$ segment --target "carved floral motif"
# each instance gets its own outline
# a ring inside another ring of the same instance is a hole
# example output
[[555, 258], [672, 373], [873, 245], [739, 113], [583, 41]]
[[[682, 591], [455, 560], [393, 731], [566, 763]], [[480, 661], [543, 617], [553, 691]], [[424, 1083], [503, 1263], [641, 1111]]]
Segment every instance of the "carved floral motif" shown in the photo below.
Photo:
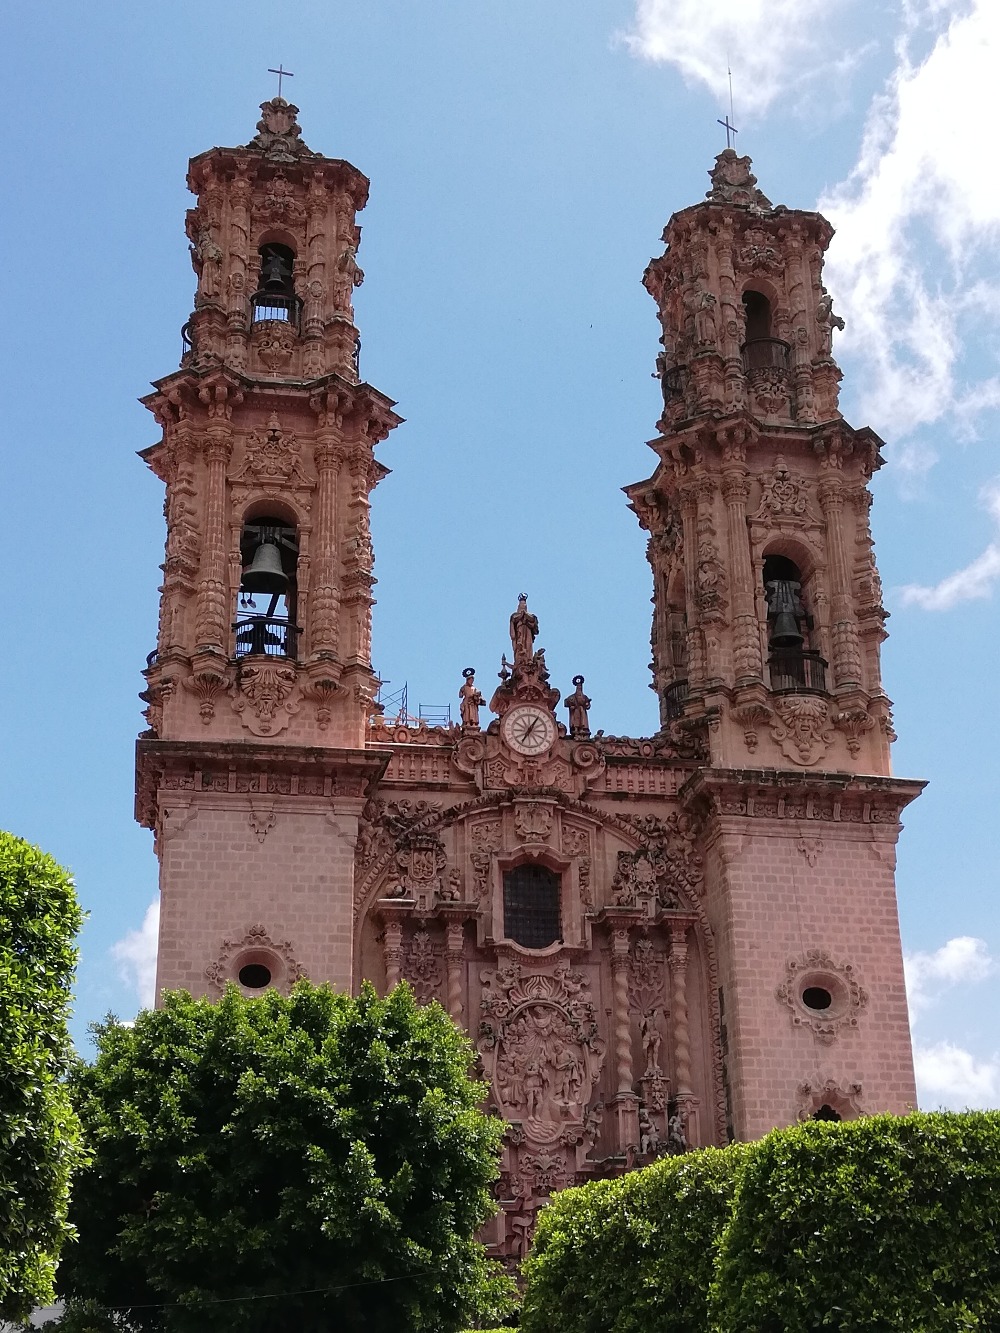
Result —
[[403, 971], [413, 990], [418, 1003], [425, 1004], [439, 998], [441, 979], [441, 950], [434, 944], [426, 928], [420, 927], [415, 932], [404, 955]]

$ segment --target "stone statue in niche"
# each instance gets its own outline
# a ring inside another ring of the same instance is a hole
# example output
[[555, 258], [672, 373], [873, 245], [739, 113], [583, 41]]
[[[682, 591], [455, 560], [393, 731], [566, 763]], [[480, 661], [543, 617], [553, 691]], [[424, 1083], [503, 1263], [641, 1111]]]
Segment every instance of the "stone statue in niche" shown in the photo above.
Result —
[[591, 705], [591, 699], [583, 692], [584, 676], [578, 675], [573, 677], [574, 693], [566, 697], [565, 705], [569, 713], [570, 734], [573, 739], [585, 739], [590, 737], [589, 712]]
[[716, 325], [714, 311], [717, 302], [716, 298], [711, 292], [703, 291], [700, 295], [695, 317], [696, 337], [699, 344], [705, 346], [714, 344], [716, 339]]
[[475, 673], [473, 668], [465, 668], [463, 672], [464, 682], [459, 691], [461, 723], [464, 730], [477, 732], [481, 730], [479, 710], [484, 704], [484, 698], [475, 684]]
[[639, 1020], [639, 1025], [645, 1061], [644, 1077], [648, 1077], [663, 1073], [659, 1063], [662, 1044], [662, 1037], [657, 1023], [658, 1011], [654, 1008], [651, 1012], [642, 1014]]
[[672, 1154], [680, 1154], [685, 1153], [690, 1149], [686, 1136], [686, 1130], [685, 1117], [679, 1108], [669, 1117], [667, 1135], [667, 1149]]

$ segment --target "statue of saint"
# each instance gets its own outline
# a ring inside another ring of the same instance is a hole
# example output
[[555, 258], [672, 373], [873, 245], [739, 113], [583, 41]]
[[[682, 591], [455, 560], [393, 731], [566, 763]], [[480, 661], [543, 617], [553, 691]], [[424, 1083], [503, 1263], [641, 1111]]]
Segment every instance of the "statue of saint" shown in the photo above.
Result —
[[590, 737], [589, 714], [592, 700], [583, 692], [584, 676], [578, 675], [572, 679], [576, 690], [566, 698], [565, 705], [569, 712], [569, 726], [570, 734], [573, 739], [584, 739]]
[[530, 663], [533, 655], [533, 644], [539, 628], [537, 617], [527, 610], [527, 598], [525, 594], [519, 594], [517, 610], [510, 616], [510, 634], [514, 656], [514, 667], [525, 667]]
[[461, 720], [463, 729], [479, 732], [480, 728], [479, 708], [484, 705], [484, 699], [479, 689], [475, 685], [474, 668], [466, 668], [463, 672], [464, 682], [459, 692]]

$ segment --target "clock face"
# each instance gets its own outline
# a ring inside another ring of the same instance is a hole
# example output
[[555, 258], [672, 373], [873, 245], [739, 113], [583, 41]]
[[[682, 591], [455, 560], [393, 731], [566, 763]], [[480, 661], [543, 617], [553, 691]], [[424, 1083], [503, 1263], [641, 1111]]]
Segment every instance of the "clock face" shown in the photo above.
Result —
[[513, 707], [503, 716], [502, 733], [506, 742], [515, 752], [528, 757], [540, 755], [549, 749], [556, 739], [556, 727], [551, 715], [542, 708], [526, 704]]

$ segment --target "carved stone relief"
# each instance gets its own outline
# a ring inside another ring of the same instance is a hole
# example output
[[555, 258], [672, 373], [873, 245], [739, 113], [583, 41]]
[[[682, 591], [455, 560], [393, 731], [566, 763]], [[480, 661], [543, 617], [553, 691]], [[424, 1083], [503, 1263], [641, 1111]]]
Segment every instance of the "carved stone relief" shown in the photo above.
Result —
[[295, 667], [279, 660], [257, 660], [241, 662], [234, 690], [233, 708], [239, 715], [244, 726], [254, 735], [269, 736], [278, 734], [286, 727], [300, 705], [293, 697], [297, 676]]
[[265, 964], [271, 973], [270, 985], [285, 992], [296, 982], [307, 975], [296, 959], [291, 941], [273, 939], [264, 924], [251, 924], [242, 938], [224, 939], [217, 957], [204, 971], [211, 991], [220, 996], [228, 980], [237, 981], [240, 968], [250, 963]]
[[777, 1000], [789, 1008], [794, 1026], [808, 1027], [820, 1043], [827, 1044], [833, 1042], [843, 1029], [857, 1028], [860, 1013], [868, 1004], [868, 992], [857, 982], [852, 965], [845, 962], [837, 963], [823, 950], [811, 950], [801, 957], [787, 961], [785, 978], [775, 992]]
[[549, 973], [523, 972], [519, 963], [505, 963], [495, 971], [484, 970], [478, 1045], [501, 1113], [508, 1119], [521, 1122], [526, 1142], [534, 1148], [554, 1146], [569, 1128], [582, 1133], [585, 1112], [603, 1065], [606, 1044], [598, 1034], [597, 1015], [585, 977], [561, 959]]
[[824, 755], [832, 742], [834, 734], [830, 718], [830, 708], [826, 699], [813, 695], [784, 695], [774, 700], [770, 729], [773, 738], [787, 758], [798, 765], [809, 766], [816, 764]]

